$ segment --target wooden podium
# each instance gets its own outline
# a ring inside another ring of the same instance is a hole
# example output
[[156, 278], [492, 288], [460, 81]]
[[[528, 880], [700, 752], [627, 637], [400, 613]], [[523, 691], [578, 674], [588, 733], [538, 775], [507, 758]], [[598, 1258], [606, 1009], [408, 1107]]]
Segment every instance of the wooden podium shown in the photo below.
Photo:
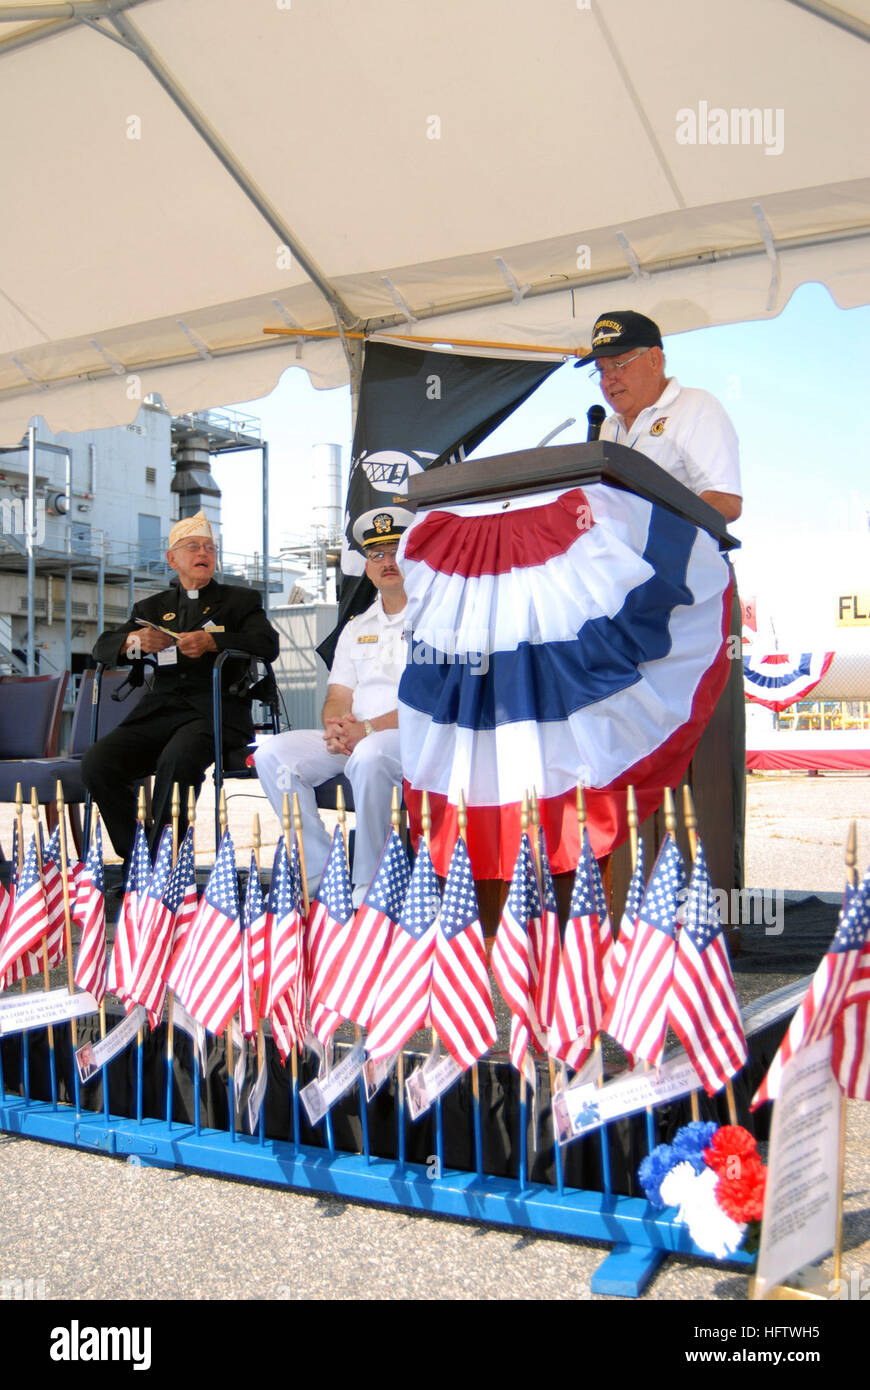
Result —
[[[712, 536], [723, 553], [740, 544], [729, 534], [722, 515], [638, 451], [606, 441], [536, 449], [433, 469], [410, 479], [407, 503], [414, 510], [519, 497], [600, 483], [629, 492], [671, 511]], [[742, 887], [745, 789], [745, 750], [743, 700], [742, 659], [731, 660], [729, 679], [691, 761], [686, 779], [692, 790], [713, 886], [728, 891]], [[628, 846], [624, 843], [611, 854], [608, 872], [614, 921], [619, 919], [630, 875]], [[507, 888], [494, 882], [478, 886], [487, 932], [493, 930]], [[661, 810], [647, 818], [642, 827], [648, 873], [665, 831]], [[563, 874], [557, 888], [561, 909], [567, 905], [571, 875]], [[740, 617], [735, 593], [736, 622], [732, 617], [732, 632], [737, 634], [736, 652], [740, 654]], [[679, 837], [684, 854], [688, 853], [687, 837], [681, 823]]]

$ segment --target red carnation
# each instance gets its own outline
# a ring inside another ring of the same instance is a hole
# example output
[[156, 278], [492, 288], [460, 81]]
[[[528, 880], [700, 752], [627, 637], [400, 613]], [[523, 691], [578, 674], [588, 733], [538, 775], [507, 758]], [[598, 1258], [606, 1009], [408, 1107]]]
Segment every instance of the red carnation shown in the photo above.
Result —
[[753, 1158], [743, 1157], [740, 1164], [740, 1176], [729, 1178], [722, 1175], [716, 1185], [715, 1194], [718, 1205], [734, 1222], [743, 1223], [762, 1219], [767, 1170], [757, 1157]]
[[719, 1127], [709, 1147], [703, 1151], [705, 1163], [721, 1176], [730, 1179], [739, 1179], [744, 1168], [754, 1163], [760, 1164], [755, 1138], [742, 1126], [725, 1126]]

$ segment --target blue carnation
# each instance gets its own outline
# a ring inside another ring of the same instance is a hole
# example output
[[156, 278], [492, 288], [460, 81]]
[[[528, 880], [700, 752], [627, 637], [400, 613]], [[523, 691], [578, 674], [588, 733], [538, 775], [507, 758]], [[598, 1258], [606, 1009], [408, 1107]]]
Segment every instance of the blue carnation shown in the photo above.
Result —
[[668, 1173], [680, 1160], [671, 1145], [663, 1144], [658, 1146], [639, 1164], [638, 1177], [647, 1199], [652, 1205], [663, 1209], [665, 1204], [662, 1200], [660, 1192], [661, 1184]]
[[701, 1173], [705, 1166], [702, 1152], [711, 1145], [713, 1138], [719, 1126], [714, 1122], [693, 1121], [682, 1127], [675, 1135], [672, 1147], [677, 1157], [675, 1162], [689, 1161], [696, 1173]]

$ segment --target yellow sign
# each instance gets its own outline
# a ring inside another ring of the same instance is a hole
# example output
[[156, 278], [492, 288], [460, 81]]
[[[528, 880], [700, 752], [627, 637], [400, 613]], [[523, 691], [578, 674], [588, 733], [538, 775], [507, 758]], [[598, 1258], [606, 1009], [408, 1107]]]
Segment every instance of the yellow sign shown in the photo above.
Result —
[[837, 599], [837, 610], [836, 625], [844, 627], [861, 626], [870, 626], [870, 590], [849, 594], [840, 594]]

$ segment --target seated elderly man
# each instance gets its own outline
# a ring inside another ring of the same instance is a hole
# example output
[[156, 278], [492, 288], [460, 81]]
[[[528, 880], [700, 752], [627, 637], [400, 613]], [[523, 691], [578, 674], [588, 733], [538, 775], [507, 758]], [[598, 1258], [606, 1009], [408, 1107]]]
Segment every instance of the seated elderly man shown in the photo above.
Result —
[[[266, 618], [258, 591], [214, 581], [217, 550], [209, 521], [201, 511], [171, 527], [167, 562], [176, 573], [170, 588], [136, 603], [124, 627], [103, 632], [92, 653], [97, 661], [112, 665], [131, 662], [131, 682], [141, 684], [146, 660], [157, 665], [152, 688], [113, 732], [96, 742], [82, 758], [83, 780], [97, 802], [115, 851], [126, 860], [132, 847], [136, 818], [135, 786], [142, 778], [154, 774], [152, 849], [171, 816], [172, 786], [177, 781], [182, 789], [182, 831], [186, 826], [186, 789], [192, 786], [198, 791], [214, 755], [212, 676], [215, 658], [221, 650], [236, 649], [272, 662], [278, 654], [279, 637]], [[232, 688], [246, 674], [247, 661], [229, 658], [222, 669], [223, 742], [226, 750], [241, 748], [253, 738], [250, 702]]]
[[371, 510], [356, 521], [353, 535], [366, 557], [366, 573], [379, 594], [369, 609], [347, 623], [338, 640], [322, 715], [323, 730], [300, 730], [260, 739], [255, 755], [256, 772], [277, 814], [281, 816], [284, 792], [299, 794], [309, 891], [317, 889], [328, 855], [331, 841], [318, 814], [314, 788], [343, 772], [351, 784], [356, 814], [356, 835], [352, 876], [355, 906], [359, 905], [375, 872], [389, 825], [393, 787], [401, 786], [397, 699], [398, 685], [405, 663], [404, 616], [406, 597], [396, 555], [399, 538], [413, 517], [406, 510], [396, 507]]

